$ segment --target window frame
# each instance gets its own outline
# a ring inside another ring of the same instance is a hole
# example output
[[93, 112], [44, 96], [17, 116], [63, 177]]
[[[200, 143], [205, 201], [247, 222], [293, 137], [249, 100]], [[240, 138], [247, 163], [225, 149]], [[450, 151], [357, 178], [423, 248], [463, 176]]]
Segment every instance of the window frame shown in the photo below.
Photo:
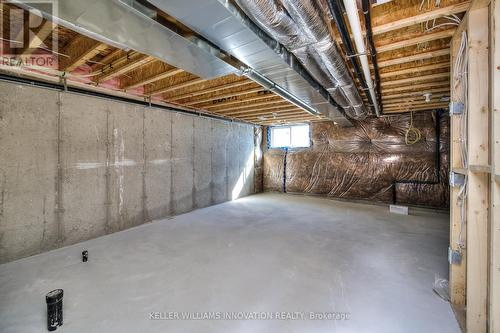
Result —
[[[311, 125], [308, 123], [301, 123], [299, 124], [279, 125], [273, 126], [269, 126], [267, 130], [267, 148], [270, 149], [282, 149], [287, 150], [300, 149], [309, 148], [312, 146], [311, 131]], [[292, 129], [293, 127], [297, 127], [299, 126], [308, 126], [309, 131], [308, 132], [308, 145], [306, 146], [273, 146], [272, 143], [272, 134], [274, 129], [279, 128], [290, 128], [290, 145], [292, 141]]]

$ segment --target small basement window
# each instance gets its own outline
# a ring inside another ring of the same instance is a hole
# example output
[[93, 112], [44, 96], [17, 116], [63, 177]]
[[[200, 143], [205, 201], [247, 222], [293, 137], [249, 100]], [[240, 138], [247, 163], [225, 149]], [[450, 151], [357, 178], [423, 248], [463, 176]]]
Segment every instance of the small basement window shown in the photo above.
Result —
[[268, 140], [270, 148], [291, 148], [310, 147], [311, 143], [310, 136], [310, 127], [307, 123], [303, 125], [281, 126], [273, 127], [269, 128], [269, 135]]

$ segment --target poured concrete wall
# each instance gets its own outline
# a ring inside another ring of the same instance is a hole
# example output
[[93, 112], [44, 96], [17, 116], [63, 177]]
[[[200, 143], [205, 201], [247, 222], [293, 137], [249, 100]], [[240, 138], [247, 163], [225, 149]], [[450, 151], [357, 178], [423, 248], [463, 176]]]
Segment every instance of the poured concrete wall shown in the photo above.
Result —
[[28, 86], [0, 83], [0, 263], [5, 262], [128, 228], [156, 219], [171, 216], [254, 193], [254, 128], [248, 125], [188, 115], [156, 108], [149, 108], [127, 103]]

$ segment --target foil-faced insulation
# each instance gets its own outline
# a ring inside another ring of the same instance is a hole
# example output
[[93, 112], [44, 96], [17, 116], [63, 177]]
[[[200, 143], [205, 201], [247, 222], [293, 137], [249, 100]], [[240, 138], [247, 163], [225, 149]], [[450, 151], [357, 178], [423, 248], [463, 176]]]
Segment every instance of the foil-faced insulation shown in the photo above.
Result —
[[329, 32], [320, 6], [317, 0], [306, 1], [294, 0], [283, 0], [283, 6], [275, 0], [235, 0], [242, 10], [250, 17], [266, 32], [283, 45], [299, 59], [312, 76], [326, 88], [336, 103], [343, 107], [347, 114], [352, 118], [360, 120], [367, 116], [368, 112], [363, 104], [361, 96], [337, 47]]
[[449, 194], [448, 178], [449, 126], [449, 118], [427, 111], [414, 113], [414, 126], [422, 131], [422, 140], [412, 145], [405, 145], [405, 132], [409, 125], [410, 115], [398, 115], [381, 118], [370, 118], [356, 122], [355, 127], [343, 128], [335, 125], [331, 122], [319, 122], [311, 124], [311, 132], [312, 144], [311, 148], [286, 150], [278, 149], [265, 149], [263, 162], [264, 176], [264, 190], [294, 193], [304, 193], [344, 199], [353, 199], [444, 208], [448, 206]]

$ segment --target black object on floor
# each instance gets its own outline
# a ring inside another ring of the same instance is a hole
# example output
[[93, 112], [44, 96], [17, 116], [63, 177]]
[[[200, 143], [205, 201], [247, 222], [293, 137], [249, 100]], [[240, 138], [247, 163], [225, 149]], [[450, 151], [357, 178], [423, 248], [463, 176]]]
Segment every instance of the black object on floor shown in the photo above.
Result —
[[47, 311], [47, 329], [50, 331], [55, 331], [58, 327], [63, 325], [63, 289], [57, 289], [50, 292], [46, 295]]
[[82, 260], [83, 262], [87, 262], [88, 260], [88, 251], [86, 250], [85, 249], [82, 253]]

